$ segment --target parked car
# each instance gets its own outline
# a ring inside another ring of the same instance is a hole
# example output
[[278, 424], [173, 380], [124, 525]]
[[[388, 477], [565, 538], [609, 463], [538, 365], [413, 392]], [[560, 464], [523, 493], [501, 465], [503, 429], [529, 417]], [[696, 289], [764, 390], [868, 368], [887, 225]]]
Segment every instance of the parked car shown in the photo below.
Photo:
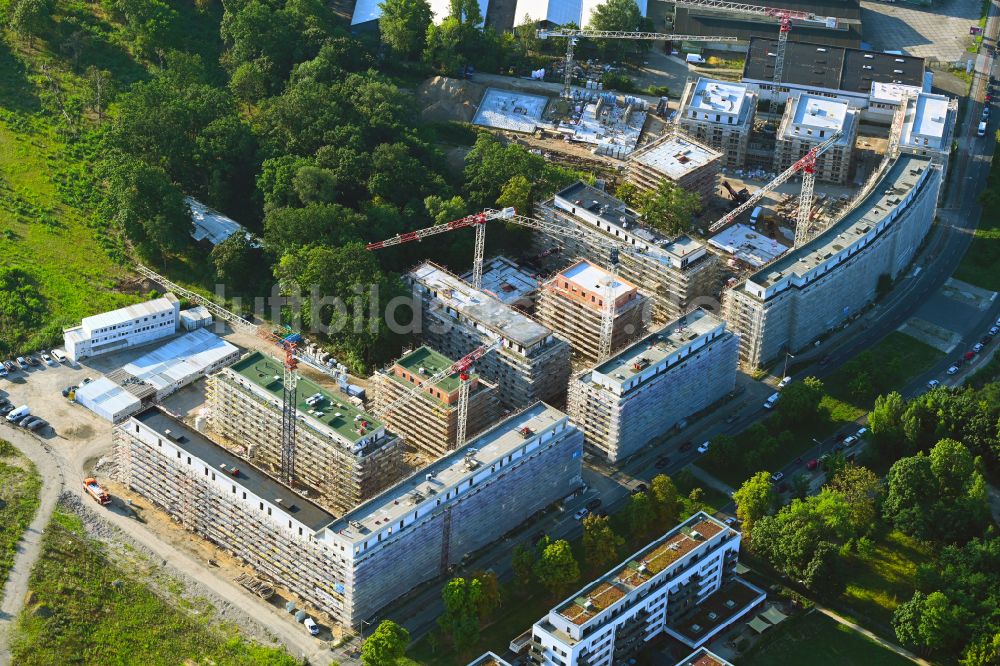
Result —
[[54, 366], [57, 364], [49, 354], [43, 352], [41, 355], [42, 360], [49, 366]]
[[51, 350], [51, 356], [58, 362], [62, 362], [66, 361], [67, 357], [63, 351], [58, 349]]
[[860, 427], [855, 434], [855, 437], [859, 439], [863, 437], [868, 431], [866, 427]]
[[649, 489], [645, 483], [638, 483], [630, 492], [630, 494], [635, 495], [639, 493], [644, 493]]
[[31, 365], [31, 366], [36, 367], [40, 365], [40, 361], [35, 357], [30, 355], [26, 357], [27, 362]]
[[8, 376], [9, 372], [3, 364], [0, 364], [0, 377], [3, 377]]
[[699, 454], [703, 454], [707, 453], [709, 449], [710, 443], [709, 441], [705, 441], [705, 442], [698, 446], [697, 451]]
[[30, 425], [26, 426], [29, 430], [35, 432], [39, 431], [43, 429], [49, 425], [47, 421], [41, 418], [36, 418]]
[[85, 386], [93, 381], [91, 377], [86, 377], [81, 381], [81, 386]]
[[956, 374], [958, 372], [959, 368], [957, 365], [953, 365], [948, 368], [947, 373], [947, 374], [952, 375]]
[[657, 458], [653, 465], [657, 469], [662, 469], [669, 465], [669, 456], [664, 455]]
[[574, 519], [579, 521], [586, 517], [589, 513], [589, 509], [585, 507], [580, 509], [574, 513]]
[[814, 470], [818, 467], [819, 463], [817, 459], [811, 459], [813, 460], [809, 460], [806, 464], [806, 469], [810, 471]]
[[780, 393], [775, 393], [770, 396], [767, 399], [763, 404], [763, 408], [768, 409], [772, 409], [780, 397]]
[[589, 511], [594, 511], [598, 509], [602, 506], [602, 500], [599, 498], [594, 498], [587, 502], [586, 507]]
[[306, 617], [303, 622], [305, 626], [311, 635], [315, 636], [319, 634], [319, 627], [313, 619], [309, 617]]
[[738, 523], [738, 519], [734, 517], [730, 516], [725, 519], [724, 522], [727, 526], [734, 526]]
[[976, 343], [973, 347], [972, 352], [973, 350], [973, 353], [977, 354], [982, 351], [983, 347], [983, 343]]
[[969, 361], [973, 359], [975, 355], [976, 352], [972, 351], [969, 351], [964, 354], [963, 359], [965, 361]]
[[17, 414], [16, 410], [7, 416], [7, 420], [14, 425], [20, 425], [24, 421], [29, 418], [30, 418], [30, 414], [21, 414], [16, 416], [12, 420], [11, 415]]
[[8, 404], [0, 407], [0, 416], [5, 416], [11, 412], [14, 408], [12, 404]]
[[679, 450], [682, 452], [690, 451], [693, 446], [693, 442], [689, 440], [690, 441], [686, 441], [680, 446]]
[[8, 372], [15, 372], [17, 369], [17, 367], [12, 360], [4, 360], [3, 364], [5, 368]]
[[987, 334], [982, 337], [980, 341], [983, 346], [987, 345], [992, 342], [993, 338], [991, 335]]
[[32, 415], [24, 419], [17, 424], [22, 427], [27, 429], [34, 423], [41, 420], [39, 417]]
[[927, 381], [927, 386], [930, 390], [931, 389], [937, 388], [940, 384], [939, 380], [934, 379]]
[[857, 443], [859, 437], [852, 435], [845, 438], [843, 442], [843, 447], [850, 447]]
[[17, 357], [16, 361], [18, 366], [23, 370], [23, 369], [27, 369], [28, 365], [27, 360], [23, 357]]
[[778, 388], [781, 389], [785, 387], [790, 383], [792, 382], [792, 378], [789, 376], [785, 376], [787, 377], [782, 378], [780, 382], [778, 384]]
[[1000, 326], [994, 325], [989, 330], [989, 335], [994, 336], [1000, 333]]
[[772, 474], [770, 478], [772, 483], [777, 483], [781, 481], [784, 477], [784, 473], [779, 471], [778, 473]]

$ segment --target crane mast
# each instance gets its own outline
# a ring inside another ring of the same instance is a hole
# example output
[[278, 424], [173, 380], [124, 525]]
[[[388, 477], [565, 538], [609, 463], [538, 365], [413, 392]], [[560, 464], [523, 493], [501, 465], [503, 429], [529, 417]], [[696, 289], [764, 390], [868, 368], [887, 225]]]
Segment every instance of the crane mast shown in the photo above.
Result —
[[572, 87], [574, 55], [574, 51], [577, 41], [581, 38], [679, 41], [728, 42], [737, 42], [737, 37], [687, 35], [632, 31], [608, 31], [577, 29], [565, 29], [560, 28], [551, 30], [543, 29], [538, 30], [536, 34], [541, 40], [550, 37], [561, 37], [567, 39], [567, 50], [565, 59], [562, 97], [569, 99], [572, 95], [571, 91]]
[[[842, 135], [842, 131], [837, 131], [830, 137], [810, 150], [807, 154], [793, 164], [771, 181], [759, 189], [744, 202], [709, 226], [709, 232], [713, 234], [735, 220], [739, 215], [753, 207], [767, 194], [773, 191], [786, 182], [794, 175], [809, 165], [814, 169], [817, 158], [828, 150]], [[800, 197], [800, 209], [797, 218], [801, 216], [801, 210], [804, 203], [811, 207], [811, 194], [807, 203]], [[807, 214], [810, 208], [806, 207]]]

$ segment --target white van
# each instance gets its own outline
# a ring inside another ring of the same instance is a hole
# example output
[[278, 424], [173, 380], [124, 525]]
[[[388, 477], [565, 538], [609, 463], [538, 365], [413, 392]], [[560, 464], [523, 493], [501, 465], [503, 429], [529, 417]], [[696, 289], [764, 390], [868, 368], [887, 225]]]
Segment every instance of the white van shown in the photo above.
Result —
[[753, 210], [750, 217], [750, 222], [751, 226], [755, 226], [758, 222], [761, 217], [763, 210], [761, 206], [756, 206]]
[[697, 54], [686, 54], [686, 62], [690, 64], [704, 64], [706, 61], [701, 55]]
[[6, 417], [9, 422], [12, 422], [22, 417], [26, 416], [30, 413], [30, 409], [26, 404], [12, 411]]
[[67, 358], [65, 352], [60, 349], [53, 349], [51, 352], [51, 356], [59, 363], [65, 362], [66, 358]]
[[985, 136], [986, 131], [987, 127], [987, 121], [981, 121], [978, 126], [977, 135], [981, 137]]
[[766, 409], [772, 409], [780, 397], [780, 393], [774, 393], [768, 397], [763, 406]]

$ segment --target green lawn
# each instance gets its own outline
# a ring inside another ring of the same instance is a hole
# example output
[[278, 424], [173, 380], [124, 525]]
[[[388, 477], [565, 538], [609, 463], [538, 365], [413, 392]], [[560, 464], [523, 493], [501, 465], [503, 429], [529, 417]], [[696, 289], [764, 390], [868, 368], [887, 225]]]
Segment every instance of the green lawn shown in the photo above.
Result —
[[984, 209], [972, 241], [958, 268], [954, 274], [955, 278], [992, 291], [1000, 291], [1000, 218], [991, 203], [1000, 190], [1000, 161], [996, 161], [991, 169], [987, 190], [984, 194]]
[[894, 331], [873, 347], [859, 355], [824, 379], [824, 384], [831, 401], [830, 405], [837, 403], [845, 416], [856, 414], [854, 418], [870, 410], [877, 396], [902, 387], [912, 378], [929, 368], [945, 356], [942, 352], [904, 333]]
[[845, 568], [848, 578], [846, 591], [840, 600], [848, 606], [860, 623], [875, 631], [878, 624], [881, 628], [881, 633], [891, 635], [891, 615], [899, 604], [909, 600], [915, 589], [915, 577], [917, 566], [932, 561], [933, 554], [930, 548], [897, 531], [892, 531], [877, 541], [874, 553], [869, 558], [862, 558], [856, 552], [850, 555]]
[[799, 666], [803, 664], [814, 666], [900, 666], [912, 664], [909, 660], [894, 653], [855, 631], [840, 624], [819, 612], [815, 611], [807, 615], [788, 620], [774, 628], [770, 629], [760, 643], [746, 655], [736, 661], [742, 666]]
[[43, 666], [79, 663], [153, 666], [187, 664], [295, 666], [299, 662], [280, 650], [241, 640], [235, 628], [218, 626], [213, 622], [214, 610], [205, 600], [178, 599], [172, 603], [154, 594], [144, 582], [144, 578], [160, 574], [159, 564], [123, 568], [106, 558], [99, 543], [86, 537], [79, 519], [74, 515], [57, 511], [44, 537], [41, 556], [32, 573], [27, 604], [17, 619], [11, 638], [12, 663], [22, 666]]
[[41, 487], [41, 479], [33, 464], [8, 442], [0, 439], [0, 591], [12, 566], [17, 543], [33, 518], [39, 505], [39, 495]]

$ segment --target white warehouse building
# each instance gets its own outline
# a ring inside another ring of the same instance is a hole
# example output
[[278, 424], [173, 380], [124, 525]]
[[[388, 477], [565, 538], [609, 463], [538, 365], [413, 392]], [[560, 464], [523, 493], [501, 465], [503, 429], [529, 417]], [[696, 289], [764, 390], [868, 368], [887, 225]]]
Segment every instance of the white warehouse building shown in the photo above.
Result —
[[67, 356], [72, 362], [87, 358], [146, 344], [174, 334], [177, 330], [180, 308], [179, 300], [171, 293], [166, 293], [163, 297], [112, 311], [83, 318], [81, 326], [64, 329], [64, 345]]

